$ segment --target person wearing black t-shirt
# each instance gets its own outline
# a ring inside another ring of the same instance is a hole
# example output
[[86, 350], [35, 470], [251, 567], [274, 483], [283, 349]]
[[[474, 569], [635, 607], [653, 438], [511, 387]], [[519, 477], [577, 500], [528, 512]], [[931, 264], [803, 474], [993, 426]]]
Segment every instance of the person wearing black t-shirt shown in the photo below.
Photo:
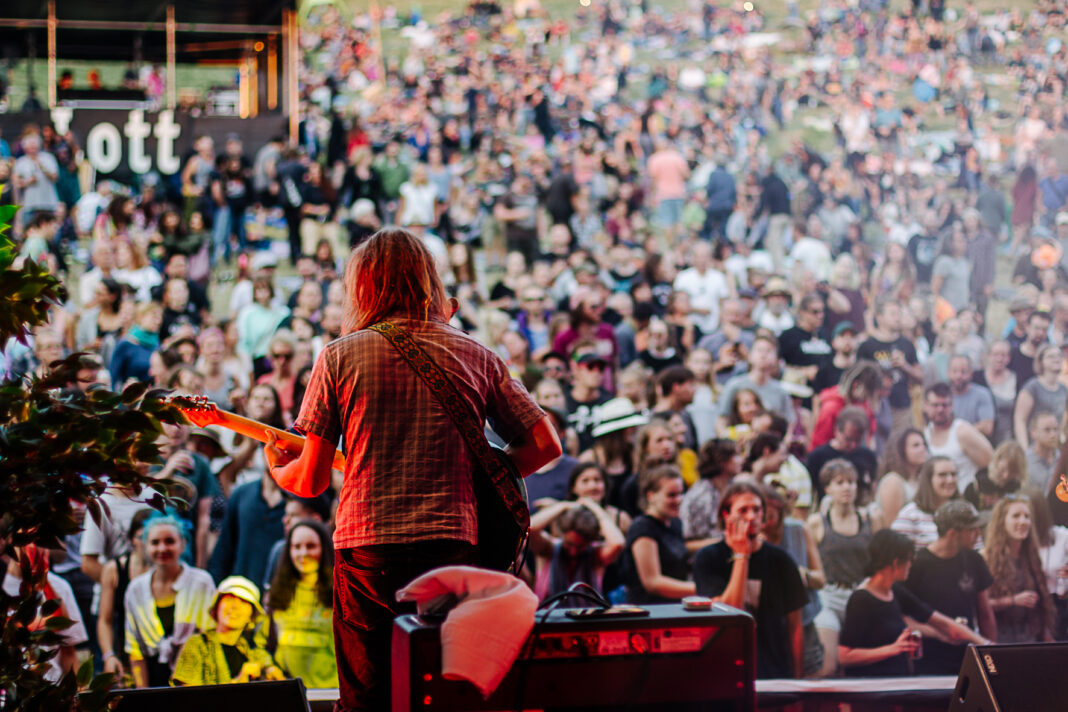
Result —
[[889, 529], [882, 529], [874, 534], [869, 544], [869, 577], [852, 594], [847, 605], [844, 623], [839, 642], [839, 661], [848, 677], [876, 677], [905, 676], [910, 674], [910, 659], [920, 653], [921, 642], [910, 635], [917, 630], [953, 640], [985, 642], [963, 626], [934, 610], [914, 595], [903, 583], [908, 578], [915, 552], [914, 543], [904, 535]]
[[817, 503], [824, 493], [819, 478], [819, 474], [826, 463], [834, 459], [843, 458], [854, 465], [858, 472], [857, 489], [857, 503], [862, 506], [870, 502], [874, 492], [875, 478], [877, 473], [878, 461], [874, 451], [864, 445], [869, 429], [868, 415], [860, 408], [855, 406], [848, 406], [840, 411], [835, 421], [835, 430], [832, 439], [827, 443], [816, 448], [810, 452], [805, 464], [813, 479], [817, 494]]
[[1048, 341], [1048, 332], [1051, 322], [1051, 314], [1046, 311], [1034, 311], [1028, 316], [1025, 340], [1018, 346], [1013, 348], [1010, 354], [1009, 370], [1013, 371], [1016, 375], [1017, 393], [1021, 390], [1026, 383], [1035, 375], [1034, 364], [1034, 359], [1039, 347]]
[[831, 357], [823, 362], [811, 384], [814, 391], [817, 395], [826, 389], [838, 385], [844, 372], [855, 364], [857, 359], [857, 330], [853, 323], [848, 321], [838, 322], [833, 331], [831, 342], [832, 352]]
[[784, 550], [765, 542], [761, 536], [764, 518], [764, 497], [759, 484], [737, 480], [724, 491], [718, 510], [719, 527], [725, 532], [724, 540], [698, 550], [694, 563], [694, 576], [697, 593], [751, 613], [756, 621], [758, 678], [800, 678], [802, 674], [802, 641], [801, 610], [807, 602], [807, 593], [796, 564]]
[[[933, 514], [939, 538], [928, 546], [918, 551], [905, 585], [920, 600], [949, 617], [966, 620], [969, 630], [977, 624], [983, 636], [972, 642], [985, 643], [983, 637], [997, 639], [997, 626], [988, 594], [993, 579], [985, 560], [973, 549], [981, 531], [978, 511], [967, 502], [958, 499], [946, 502]], [[966, 648], [961, 644], [948, 644], [936, 639], [924, 641], [923, 657], [916, 664], [917, 674], [954, 675], [960, 670]]]
[[568, 414], [568, 424], [574, 429], [578, 439], [580, 452], [589, 449], [593, 443], [592, 429], [599, 422], [598, 407], [611, 399], [611, 394], [601, 387], [604, 370], [607, 366], [605, 359], [594, 353], [584, 353], [572, 358], [572, 380], [570, 389], [565, 390], [565, 403]]
[[832, 347], [818, 332], [823, 322], [825, 309], [823, 299], [818, 294], [810, 293], [801, 298], [797, 313], [795, 325], [785, 330], [779, 337], [779, 348], [781, 356], [786, 365], [802, 369], [807, 382], [811, 385], [821, 367], [830, 360], [833, 353]]
[[672, 465], [659, 465], [642, 474], [639, 484], [644, 513], [634, 519], [627, 531], [623, 565], [623, 575], [627, 602], [641, 604], [674, 602], [695, 593], [695, 584], [689, 581], [688, 553], [679, 516], [684, 485], [679, 469]]
[[910, 382], [923, 382], [923, 372], [917, 358], [915, 345], [900, 333], [901, 305], [895, 301], [887, 299], [878, 303], [875, 313], [875, 326], [869, 338], [862, 343], [857, 353], [858, 360], [874, 360], [891, 375], [892, 383], [888, 399], [893, 415], [893, 431], [914, 426], [909, 391]]

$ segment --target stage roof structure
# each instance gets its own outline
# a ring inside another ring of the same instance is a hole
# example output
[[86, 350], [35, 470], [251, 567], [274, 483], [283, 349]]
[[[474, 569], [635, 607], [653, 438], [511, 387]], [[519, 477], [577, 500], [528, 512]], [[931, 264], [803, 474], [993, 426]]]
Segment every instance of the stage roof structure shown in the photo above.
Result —
[[249, 74], [252, 94], [256, 94], [256, 74], [261, 74], [260, 88], [273, 87], [265, 98], [265, 109], [296, 107], [297, 33], [297, 0], [139, 0], [3, 0], [0, 12], [0, 53], [8, 57], [47, 57], [49, 64], [49, 107], [56, 105], [55, 60], [107, 60], [167, 63], [168, 107], [175, 106], [174, 67], [176, 63], [231, 63], [242, 67], [243, 77]]

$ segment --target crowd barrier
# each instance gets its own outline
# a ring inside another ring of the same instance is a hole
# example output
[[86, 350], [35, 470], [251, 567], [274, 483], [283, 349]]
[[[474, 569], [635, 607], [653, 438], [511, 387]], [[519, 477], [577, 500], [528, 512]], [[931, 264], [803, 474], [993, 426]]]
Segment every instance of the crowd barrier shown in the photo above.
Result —
[[[843, 678], [816, 680], [756, 680], [757, 709], [771, 711], [791, 704], [802, 703], [806, 710], [817, 710], [842, 703], [862, 704], [867, 712], [891, 712], [897, 706], [906, 707], [910, 712], [945, 711], [948, 707], [957, 680], [957, 676], [932, 676], [926, 677], [882, 678]], [[338, 689], [312, 689], [307, 692], [311, 712], [330, 712], [338, 696]]]

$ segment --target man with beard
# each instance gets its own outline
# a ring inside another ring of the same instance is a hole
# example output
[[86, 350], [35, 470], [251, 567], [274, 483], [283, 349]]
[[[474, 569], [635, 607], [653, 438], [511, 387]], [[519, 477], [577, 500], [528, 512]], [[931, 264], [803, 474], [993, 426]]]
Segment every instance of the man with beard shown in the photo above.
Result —
[[978, 431], [988, 438], [993, 434], [995, 411], [993, 396], [988, 388], [972, 382], [973, 370], [970, 357], [962, 354], [951, 356], [948, 367], [947, 375], [953, 396], [953, 411], [955, 416], [973, 424]]
[[924, 415], [928, 422], [924, 432], [932, 456], [940, 455], [949, 458], [958, 468], [958, 490], [963, 491], [974, 481], [979, 470], [988, 466], [993, 456], [993, 449], [987, 439], [972, 424], [954, 416], [951, 386], [944, 382], [938, 382], [925, 389], [924, 400]]
[[697, 551], [693, 568], [697, 593], [751, 613], [756, 621], [757, 643], [757, 677], [762, 679], [791, 677], [800, 678], [802, 670], [802, 642], [801, 609], [807, 601], [807, 594], [798, 569], [786, 551], [765, 542], [763, 535], [765, 497], [760, 485], [750, 481], [735, 481], [724, 491], [718, 510], [718, 520], [725, 539]]

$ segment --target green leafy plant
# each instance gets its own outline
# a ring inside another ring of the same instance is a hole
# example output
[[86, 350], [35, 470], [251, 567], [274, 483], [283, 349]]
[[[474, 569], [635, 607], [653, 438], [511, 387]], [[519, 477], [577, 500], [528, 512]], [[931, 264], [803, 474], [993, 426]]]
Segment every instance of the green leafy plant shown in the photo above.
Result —
[[[30, 544], [43, 548], [60, 548], [62, 539], [83, 526], [76, 513], [82, 506], [98, 523], [105, 512], [100, 498], [108, 486], [129, 488], [157, 510], [179, 502], [169, 497], [169, 483], [149, 477], [147, 465], [160, 459], [156, 443], [163, 422], [182, 422], [182, 416], [142, 383], [128, 386], [121, 394], [102, 389], [84, 392], [73, 386], [89, 354], [78, 353], [52, 365], [47, 375], [0, 380], [0, 547], [10, 552]], [[18, 710], [105, 710], [113, 676], [93, 676], [92, 660], [65, 674], [58, 684], [49, 683], [44, 676], [70, 621], [57, 615], [58, 602], [43, 600], [44, 571], [32, 568], [25, 556], [20, 556], [22, 584], [18, 597], [0, 593], [0, 693]], [[49, 310], [66, 300], [66, 289], [43, 265], [30, 260], [18, 265], [18, 247], [9, 235], [16, 207], [0, 205], [0, 347], [13, 339], [25, 344], [32, 330], [46, 323]]]

